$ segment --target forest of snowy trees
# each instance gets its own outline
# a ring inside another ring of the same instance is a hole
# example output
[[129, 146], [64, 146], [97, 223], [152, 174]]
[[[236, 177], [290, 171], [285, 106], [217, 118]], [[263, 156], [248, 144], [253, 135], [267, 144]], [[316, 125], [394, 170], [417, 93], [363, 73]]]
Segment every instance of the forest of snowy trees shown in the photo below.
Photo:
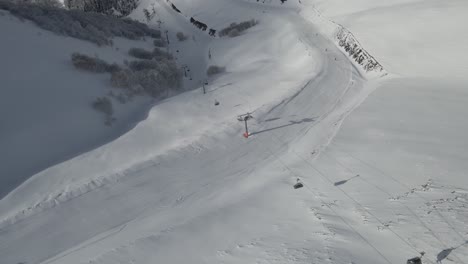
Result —
[[96, 12], [108, 14], [122, 15], [125, 16], [127, 15], [137, 7], [138, 0], [65, 0], [64, 3], [65, 7], [72, 9], [76, 9], [81, 10], [87, 12]]

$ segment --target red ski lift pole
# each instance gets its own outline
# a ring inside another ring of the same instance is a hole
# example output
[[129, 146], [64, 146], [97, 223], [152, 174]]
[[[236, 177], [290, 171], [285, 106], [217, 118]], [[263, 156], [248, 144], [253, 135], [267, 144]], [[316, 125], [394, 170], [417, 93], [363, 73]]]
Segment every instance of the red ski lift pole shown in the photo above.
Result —
[[249, 113], [242, 115], [238, 116], [238, 120], [240, 121], [244, 121], [245, 127], [245, 131], [243, 135], [246, 138], [250, 137], [249, 136], [248, 126], [248, 122], [247, 121], [252, 118], [254, 118], [249, 114], [251, 113]]

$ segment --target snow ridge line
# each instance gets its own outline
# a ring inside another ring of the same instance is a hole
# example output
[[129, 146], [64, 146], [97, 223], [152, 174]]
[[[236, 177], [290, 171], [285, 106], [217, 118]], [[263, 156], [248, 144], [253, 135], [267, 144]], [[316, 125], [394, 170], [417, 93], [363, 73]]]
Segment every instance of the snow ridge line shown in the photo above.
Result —
[[[158, 166], [160, 163], [155, 160], [165, 155], [163, 153], [129, 166], [128, 168], [122, 170], [101, 175], [95, 178], [89, 178], [85, 181], [70, 185], [56, 192], [52, 193], [35, 203], [29, 205], [25, 205], [23, 209], [14, 212], [0, 220], [0, 230], [9, 225], [14, 224], [31, 216], [52, 208], [100, 188], [106, 186], [117, 183], [126, 176], [134, 174], [147, 169], [151, 167]], [[204, 147], [198, 143], [196, 139], [194, 139], [175, 149], [171, 149], [171, 151], [184, 151], [184, 150], [197, 153], [204, 150]]]
[[30, 216], [34, 215], [48, 209], [54, 208], [55, 206], [73, 199], [92, 191], [103, 186], [118, 182], [118, 180], [126, 175], [132, 170], [127, 170], [122, 172], [118, 172], [107, 176], [101, 176], [84, 183], [78, 185], [72, 186], [68, 186], [57, 193], [51, 194], [47, 196], [41, 200], [35, 203], [30, 205], [23, 209], [13, 213], [0, 221], [0, 229], [18, 222], [25, 219]]

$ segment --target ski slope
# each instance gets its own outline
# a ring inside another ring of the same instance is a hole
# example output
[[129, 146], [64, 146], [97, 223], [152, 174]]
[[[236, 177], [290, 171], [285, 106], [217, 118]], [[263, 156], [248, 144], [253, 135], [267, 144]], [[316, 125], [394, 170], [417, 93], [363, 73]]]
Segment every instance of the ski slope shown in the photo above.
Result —
[[[463, 121], [464, 80], [449, 82], [455, 78], [437, 79], [452, 92], [442, 93], [435, 82], [423, 79], [416, 73], [402, 77], [399, 71], [381, 79], [367, 76], [334, 43], [325, 18], [311, 17], [316, 12], [335, 12], [333, 19], [348, 17], [346, 11], [319, 5], [318, 1], [286, 2], [282, 5], [277, 1], [171, 0], [184, 14], [178, 15], [166, 1], [143, 1], [132, 17], [143, 20], [142, 10], [154, 4], [158, 15], [149, 23], [168, 31], [172, 50], [181, 64], [188, 65], [193, 75], [188, 85], [198, 85], [205, 80], [204, 69], [210, 65], [226, 66], [226, 73], [208, 79], [207, 94], [198, 89], [170, 98], [152, 106], [146, 118], [125, 134], [103, 146], [37, 173], [0, 201], [0, 256], [3, 263], [203, 263], [402, 263], [425, 250], [424, 263], [467, 263], [468, 230], [464, 222], [467, 218], [468, 187], [463, 176], [464, 145], [463, 127], [453, 132]], [[257, 19], [260, 23], [237, 38], [212, 38], [187, 21], [192, 16], [219, 30], [233, 22]], [[459, 122], [448, 121], [435, 132], [430, 118], [422, 118], [434, 103], [434, 95], [449, 102], [429, 113], [432, 118], [442, 121], [447, 113]], [[249, 122], [251, 137], [242, 138], [243, 125], [235, 116], [251, 111], [254, 119]], [[383, 51], [375, 57], [393, 58], [390, 68], [399, 70], [399, 58]], [[176, 42], [175, 33], [181, 31], [193, 37], [186, 42]], [[305, 187], [294, 191], [292, 187], [298, 177]], [[361, 1], [364, 10], [373, 10], [372, 1]], [[434, 165], [445, 154], [453, 154], [441, 165]], [[438, 174], [446, 168], [454, 168], [454, 173]], [[356, 29], [356, 36], [364, 35], [367, 31]], [[368, 47], [377, 51], [380, 46], [373, 44]], [[366, 47], [368, 40], [360, 39]]]
[[[468, 43], [465, 14], [468, 7], [467, 1], [353, 1], [352, 7], [347, 7], [344, 1], [315, 1], [315, 8], [352, 31], [394, 76], [387, 80], [358, 108], [348, 117], [332, 143], [316, 162], [324, 167], [334, 167], [333, 173], [346, 180], [357, 173], [361, 176], [348, 181], [342, 188], [350, 192], [366, 189], [375, 201], [380, 199], [379, 208], [371, 210], [374, 217], [389, 225], [387, 230], [400, 234], [405, 241], [426, 252], [425, 262], [432, 263], [439, 260], [443, 263], [467, 263], [467, 224], [468, 214], [466, 196], [468, 184], [466, 175], [467, 145], [465, 117], [468, 113], [466, 106], [468, 95], [466, 88], [467, 56], [463, 51]], [[389, 216], [383, 209], [393, 208], [395, 216]]]

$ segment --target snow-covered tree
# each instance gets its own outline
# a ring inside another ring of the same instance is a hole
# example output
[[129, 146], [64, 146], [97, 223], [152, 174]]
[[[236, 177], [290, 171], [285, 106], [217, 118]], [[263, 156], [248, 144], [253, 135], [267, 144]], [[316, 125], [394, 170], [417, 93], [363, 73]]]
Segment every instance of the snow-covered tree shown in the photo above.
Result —
[[95, 12], [109, 14], [116, 14], [125, 16], [131, 13], [137, 6], [139, 0], [65, 0], [64, 3], [67, 8], [72, 9], [76, 9], [88, 12]]

